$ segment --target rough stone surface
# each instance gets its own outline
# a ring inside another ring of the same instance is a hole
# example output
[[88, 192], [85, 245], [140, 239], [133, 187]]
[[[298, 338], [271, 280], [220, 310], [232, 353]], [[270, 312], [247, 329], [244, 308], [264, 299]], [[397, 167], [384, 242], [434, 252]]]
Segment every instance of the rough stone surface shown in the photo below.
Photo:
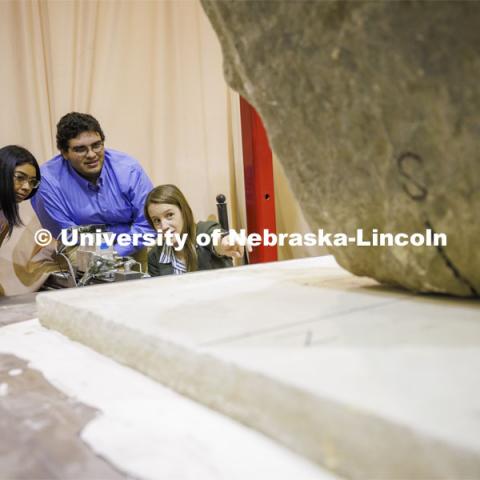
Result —
[[284, 167], [292, 187], [312, 228], [353, 235], [358, 228], [364, 228], [366, 239], [375, 227], [379, 232], [404, 233], [424, 232], [427, 228], [448, 234], [447, 247], [332, 247], [331, 251], [341, 265], [357, 275], [370, 276], [381, 282], [402, 286], [415, 291], [447, 293], [462, 296], [478, 296], [480, 291], [480, 251], [477, 246], [480, 235], [480, 152], [479, 145], [480, 123], [480, 2], [311, 2], [202, 0], [203, 5], [221, 41], [227, 82], [255, 106], [265, 123], [272, 147]]

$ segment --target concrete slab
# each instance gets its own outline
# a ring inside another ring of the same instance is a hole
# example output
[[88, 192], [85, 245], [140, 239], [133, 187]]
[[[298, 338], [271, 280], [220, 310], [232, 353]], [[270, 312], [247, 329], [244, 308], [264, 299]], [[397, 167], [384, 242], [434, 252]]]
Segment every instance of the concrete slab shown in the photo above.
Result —
[[416, 296], [376, 285], [372, 280], [355, 277], [333, 264], [331, 259], [317, 258], [215, 271], [44, 294], [37, 297], [40, 322], [133, 367], [188, 396], [245, 423], [337, 473], [352, 478], [480, 478], [480, 388], [477, 380], [480, 369], [480, 306], [479, 302], [428, 296]]
[[20, 295], [8, 297], [0, 296], [0, 327], [13, 323], [28, 320], [37, 317], [37, 309], [35, 300], [37, 293], [30, 293], [28, 294]]
[[257, 432], [172, 391], [147, 377], [53, 331], [44, 328], [35, 320], [8, 325], [0, 329], [0, 476], [1, 480], [28, 479], [108, 480], [112, 479], [159, 480], [220, 480], [269, 479], [335, 480], [336, 477]]

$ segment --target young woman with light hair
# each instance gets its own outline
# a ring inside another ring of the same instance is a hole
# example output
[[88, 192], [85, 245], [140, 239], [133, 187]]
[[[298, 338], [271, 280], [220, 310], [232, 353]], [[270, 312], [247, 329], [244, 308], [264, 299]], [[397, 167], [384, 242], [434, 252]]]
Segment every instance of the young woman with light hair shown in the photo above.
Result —
[[212, 240], [207, 246], [200, 246], [197, 242], [197, 235], [206, 234], [213, 238], [216, 231], [221, 230], [221, 226], [217, 222], [205, 221], [195, 222], [192, 211], [183, 193], [174, 185], [162, 185], [153, 189], [147, 196], [145, 206], [145, 216], [153, 229], [164, 236], [187, 235], [185, 243], [180, 250], [178, 244], [156, 246], [149, 252], [148, 261], [148, 271], [151, 276], [157, 276], [173, 274], [182, 274], [188, 272], [221, 268], [232, 266], [232, 258], [241, 258], [243, 254], [243, 247], [237, 244], [230, 245], [227, 232], [218, 232], [218, 245], [214, 245]]

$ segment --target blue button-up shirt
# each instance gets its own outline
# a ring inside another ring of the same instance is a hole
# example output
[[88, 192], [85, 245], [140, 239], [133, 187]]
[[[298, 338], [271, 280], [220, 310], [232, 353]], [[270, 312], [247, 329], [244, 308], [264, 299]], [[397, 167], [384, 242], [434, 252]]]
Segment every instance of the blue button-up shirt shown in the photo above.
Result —
[[[154, 233], [144, 216], [144, 205], [146, 197], [153, 187], [151, 182], [138, 162], [126, 154], [106, 148], [104, 163], [96, 185], [80, 176], [62, 156], [58, 155], [41, 166], [42, 181], [38, 192], [30, 201], [43, 227], [49, 230], [55, 238], [60, 234], [61, 230], [72, 226], [95, 224], [105, 224], [109, 232], [120, 233]], [[115, 250], [123, 256], [132, 254], [141, 247], [114, 245]]]

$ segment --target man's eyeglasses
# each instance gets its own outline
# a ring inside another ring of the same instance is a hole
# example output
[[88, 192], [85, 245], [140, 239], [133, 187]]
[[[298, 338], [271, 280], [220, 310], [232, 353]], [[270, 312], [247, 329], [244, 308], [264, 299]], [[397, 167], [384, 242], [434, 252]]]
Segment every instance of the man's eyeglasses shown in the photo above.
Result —
[[37, 179], [33, 177], [29, 177], [26, 175], [22, 173], [17, 172], [15, 173], [14, 174], [14, 181], [19, 185], [23, 185], [24, 183], [28, 183], [31, 188], [34, 189], [38, 188], [40, 184], [40, 180]]
[[87, 155], [90, 148], [95, 153], [100, 153], [103, 149], [104, 145], [104, 141], [99, 141], [94, 143], [89, 146], [84, 145], [82, 146], [78, 146], [70, 147], [70, 148], [75, 154], [83, 156]]

